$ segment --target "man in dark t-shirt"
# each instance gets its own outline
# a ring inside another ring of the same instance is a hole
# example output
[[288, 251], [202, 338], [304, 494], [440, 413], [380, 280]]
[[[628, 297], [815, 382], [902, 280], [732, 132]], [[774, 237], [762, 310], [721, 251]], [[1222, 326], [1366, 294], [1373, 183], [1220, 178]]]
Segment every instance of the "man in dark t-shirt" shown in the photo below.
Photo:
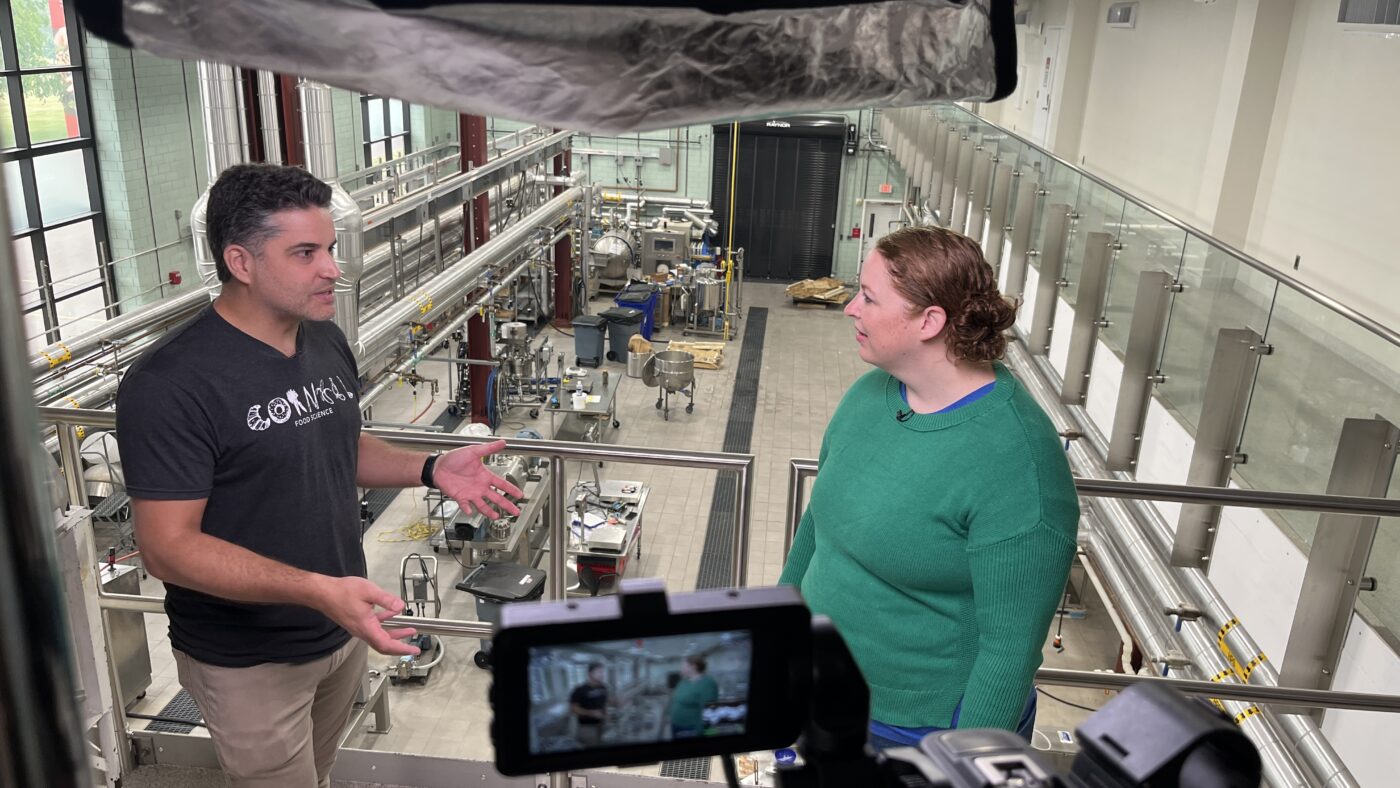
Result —
[[328, 787], [336, 749], [366, 667], [366, 645], [388, 655], [416, 654], [404, 641], [414, 630], [382, 625], [403, 609], [403, 602], [368, 580], [361, 544], [356, 487], [437, 486], [469, 510], [519, 512], [507, 497], [521, 492], [480, 462], [505, 444], [464, 447], [440, 456], [402, 450], [360, 433], [359, 375], [354, 354], [335, 324], [335, 231], [330, 212], [331, 188], [301, 169], [264, 165], [238, 165], [225, 170], [208, 194], [208, 239], [223, 290], [211, 307], [164, 337], [141, 356], [124, 378], [117, 399], [118, 438], [145, 566], [167, 586], [166, 607], [179, 678], [200, 706], [221, 764], [234, 787]]
[[600, 662], [589, 663], [587, 670], [587, 681], [574, 689], [570, 696], [570, 710], [576, 719], [576, 739], [583, 747], [597, 747], [601, 742], [602, 731], [607, 715], [608, 690], [605, 682], [604, 667]]

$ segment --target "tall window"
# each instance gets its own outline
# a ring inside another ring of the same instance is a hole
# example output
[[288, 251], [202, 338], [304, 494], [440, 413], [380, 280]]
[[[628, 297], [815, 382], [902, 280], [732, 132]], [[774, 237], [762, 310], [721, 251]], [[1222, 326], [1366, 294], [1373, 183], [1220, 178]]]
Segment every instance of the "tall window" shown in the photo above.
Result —
[[77, 16], [70, 11], [65, 0], [0, 0], [0, 135], [0, 152], [27, 339], [31, 349], [39, 349], [66, 336], [80, 334], [106, 320], [114, 300], [110, 276], [102, 258], [107, 236], [103, 218]]
[[400, 100], [369, 95], [361, 95], [362, 106], [365, 166], [369, 167], [402, 157], [411, 151], [409, 105]]

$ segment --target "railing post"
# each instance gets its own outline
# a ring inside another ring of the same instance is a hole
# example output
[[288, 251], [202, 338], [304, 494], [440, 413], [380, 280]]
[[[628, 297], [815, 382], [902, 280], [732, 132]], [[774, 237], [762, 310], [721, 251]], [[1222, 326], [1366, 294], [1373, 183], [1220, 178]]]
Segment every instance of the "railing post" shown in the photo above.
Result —
[[57, 425], [60, 459], [71, 505], [87, 508], [89, 501], [83, 477], [81, 454], [81, 444], [75, 424]]
[[950, 123], [946, 136], [946, 154], [943, 178], [937, 198], [938, 216], [940, 224], [945, 227], [951, 227], [954, 197], [954, 189], [959, 176], [959, 165], [961, 158], [961, 143], [964, 137], [959, 129]]
[[1083, 262], [1068, 356], [1061, 391], [1061, 402], [1070, 405], [1082, 405], [1086, 402], [1093, 360], [1100, 328], [1104, 326], [1104, 313], [1108, 275], [1111, 265], [1112, 234], [1091, 231], [1086, 236], [1085, 254]]
[[992, 164], [992, 153], [980, 144], [974, 155], [971, 183], [968, 192], [969, 205], [968, 218], [965, 234], [977, 242], [980, 247], [983, 243], [986, 235], [984, 226], [988, 204], [988, 193], [989, 175]]
[[1058, 202], [1049, 207], [1045, 220], [1044, 246], [1041, 250], [1038, 285], [1030, 332], [1027, 342], [1027, 348], [1032, 355], [1046, 355], [1050, 352], [1051, 340], [1060, 292], [1068, 284], [1062, 279], [1069, 231], [1071, 206]]
[[551, 494], [554, 516], [550, 522], [550, 572], [549, 581], [550, 599], [561, 600], [565, 598], [567, 586], [565, 574], [571, 520], [570, 509], [567, 499], [568, 492], [565, 461], [557, 456], [552, 456], [549, 461], [551, 476]]
[[990, 198], [988, 204], [988, 214], [986, 230], [981, 240], [984, 256], [999, 273], [1000, 257], [1005, 235], [1007, 215], [1010, 204], [1011, 188], [1013, 181], [1013, 166], [1010, 162], [999, 161], [994, 168]]
[[940, 201], [945, 173], [949, 166], [948, 157], [948, 124], [939, 118], [935, 124], [934, 135], [934, 153], [925, 195], [924, 199], [930, 210], [936, 209]]
[[965, 233], [969, 192], [973, 181], [973, 158], [977, 142], [969, 135], [962, 136], [958, 151], [958, 158], [956, 175], [951, 192], [952, 200], [949, 213], [941, 215], [943, 226], [960, 233]]
[[[1378, 520], [1376, 516], [1323, 514], [1318, 521], [1280, 675], [1280, 683], [1292, 687], [1327, 689], [1331, 687], [1374, 541]], [[1393, 423], [1378, 417], [1374, 419], [1348, 418], [1344, 423], [1327, 490], [1331, 494], [1386, 496], [1396, 462], [1400, 431]]]
[[1155, 382], [1158, 361], [1166, 326], [1174, 283], [1171, 275], [1161, 271], [1145, 271], [1140, 275], [1124, 362], [1124, 367], [1106, 461], [1107, 470], [1130, 471], [1136, 467], [1152, 386]]
[[[1235, 464], [1251, 387], [1263, 342], [1263, 337], [1251, 329], [1220, 329], [1208, 375], [1186, 483], [1193, 486], [1226, 486]], [[1172, 565], [1205, 569], [1210, 559], [1220, 520], [1220, 506], [1187, 503], [1181, 507], [1170, 560]]]
[[735, 499], [735, 528], [732, 547], [731, 583], [734, 587], [743, 587], [747, 585], [750, 535], [750, 517], [752, 502], [753, 460], [739, 469], [737, 473], [737, 489]]
[[1036, 203], [1041, 199], [1039, 184], [1031, 177], [1026, 177], [1027, 173], [1022, 172], [1019, 176], [1020, 182], [1017, 192], [1017, 201], [1010, 226], [1011, 236], [1010, 250], [1006, 260], [1005, 282], [1003, 293], [1006, 297], [1018, 301], [1023, 299], [1028, 261], [1027, 256]]

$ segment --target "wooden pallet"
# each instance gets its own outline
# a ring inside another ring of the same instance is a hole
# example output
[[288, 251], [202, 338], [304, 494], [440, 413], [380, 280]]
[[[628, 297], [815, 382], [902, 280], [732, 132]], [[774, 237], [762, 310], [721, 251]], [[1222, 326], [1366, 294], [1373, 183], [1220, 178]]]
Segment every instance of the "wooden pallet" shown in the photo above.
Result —
[[720, 342], [697, 342], [674, 340], [667, 345], [668, 350], [679, 350], [691, 353], [695, 357], [694, 366], [700, 369], [717, 369], [722, 368], [724, 343]]

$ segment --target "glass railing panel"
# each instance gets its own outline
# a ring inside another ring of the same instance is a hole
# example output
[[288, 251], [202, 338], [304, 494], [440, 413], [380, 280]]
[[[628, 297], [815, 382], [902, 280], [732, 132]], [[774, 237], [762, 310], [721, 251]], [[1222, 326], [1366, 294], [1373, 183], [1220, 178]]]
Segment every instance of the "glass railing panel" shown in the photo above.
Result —
[[1148, 271], [1164, 271], [1175, 274], [1179, 271], [1186, 240], [1186, 232], [1166, 222], [1136, 203], [1127, 202], [1118, 231], [1118, 246], [1110, 270], [1105, 309], [1108, 325], [1100, 331], [1099, 337], [1121, 358], [1126, 350], [1133, 309], [1140, 275]]
[[1276, 279], [1243, 263], [1239, 259], [1193, 235], [1187, 238], [1178, 279], [1184, 288], [1173, 299], [1160, 368], [1166, 380], [1155, 388], [1155, 396], [1194, 436], [1200, 419], [1202, 402], [1219, 332], [1226, 328], [1248, 328], [1264, 337], [1268, 329], [1269, 314], [1278, 284]]
[[[1240, 447], [1247, 460], [1235, 469], [1240, 480], [1254, 488], [1325, 493], [1346, 418], [1370, 419], [1378, 415], [1400, 425], [1400, 348], [1285, 284], [1280, 285], [1267, 337], [1273, 352], [1261, 359]], [[1312, 543], [1318, 515], [1309, 512], [1281, 512], [1275, 517], [1306, 550]], [[1379, 592], [1400, 598], [1400, 586]], [[1400, 491], [1392, 486], [1390, 496], [1400, 498]]]
[[1084, 178], [1074, 205], [1074, 213], [1077, 217], [1072, 224], [1063, 277], [1070, 282], [1070, 286], [1063, 290], [1062, 295], [1071, 307], [1077, 306], [1079, 290], [1087, 240], [1090, 233], [1107, 233], [1116, 241], [1126, 205], [1125, 198], [1108, 188], [1088, 178]]

